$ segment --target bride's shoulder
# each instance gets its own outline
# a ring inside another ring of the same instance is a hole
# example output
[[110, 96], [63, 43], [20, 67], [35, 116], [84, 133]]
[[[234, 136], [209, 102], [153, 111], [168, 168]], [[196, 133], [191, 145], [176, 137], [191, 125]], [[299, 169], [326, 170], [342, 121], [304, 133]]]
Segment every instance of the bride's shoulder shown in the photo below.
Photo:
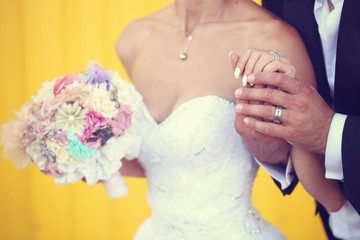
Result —
[[276, 50], [280, 52], [288, 52], [288, 49], [292, 49], [297, 46], [302, 46], [302, 41], [296, 29], [281, 19], [271, 13], [264, 8], [255, 4], [250, 5], [243, 9], [244, 13], [236, 27], [239, 30], [234, 32], [240, 33], [245, 31], [247, 34], [248, 44], [250, 48], [268, 49], [272, 49]]
[[125, 28], [119, 37], [116, 43], [116, 50], [120, 58], [126, 57], [128, 55], [134, 55], [130, 53], [138, 48], [136, 47], [138, 46], [143, 42], [151, 35], [151, 31], [152, 21], [147, 17], [144, 18], [135, 20], [129, 23]]
[[289, 44], [293, 41], [299, 40], [300, 38], [296, 29], [266, 9], [260, 6], [256, 5], [256, 6], [252, 8], [253, 18], [253, 33], [260, 37], [258, 38], [259, 40], [264, 39], [268, 42], [279, 43], [284, 44], [284, 40], [286, 40], [285, 44], [289, 43]]
[[118, 56], [125, 66], [132, 61], [143, 44], [146, 40], [152, 36], [154, 32], [158, 31], [164, 21], [164, 16], [168, 10], [166, 8], [157, 12], [142, 18], [134, 20], [127, 25], [117, 40], [115, 48]]

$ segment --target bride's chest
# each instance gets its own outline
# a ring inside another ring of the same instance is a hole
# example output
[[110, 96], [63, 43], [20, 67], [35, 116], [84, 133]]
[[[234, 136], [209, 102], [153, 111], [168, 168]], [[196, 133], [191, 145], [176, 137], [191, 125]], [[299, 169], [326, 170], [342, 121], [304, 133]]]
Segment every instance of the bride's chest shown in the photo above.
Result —
[[183, 103], [189, 100], [200, 96], [211, 95], [215, 95], [232, 102], [235, 102], [234, 93], [235, 89], [239, 87], [240, 83], [234, 79], [232, 70], [227, 58], [226, 54], [222, 54], [221, 57], [216, 58], [216, 56], [208, 57], [204, 57], [197, 56], [183, 61], [179, 59], [174, 54], [173, 59], [167, 55], [152, 57], [149, 55], [145, 54], [137, 62], [134, 66], [132, 73], [132, 81], [138, 90], [143, 96], [149, 111], [157, 122], [161, 122], [172, 112]]
[[143, 154], [149, 159], [172, 159], [172, 161], [177, 161], [174, 159], [185, 159], [191, 161], [191, 159], [206, 156], [204, 155], [219, 158], [218, 154], [225, 154], [225, 156], [232, 154], [241, 149], [241, 138], [236, 132], [234, 126], [235, 109], [233, 103], [214, 95], [209, 95], [192, 99], [177, 107], [162, 123], [157, 123], [150, 114], [145, 104], [143, 106], [144, 116], [147, 126], [143, 132]]

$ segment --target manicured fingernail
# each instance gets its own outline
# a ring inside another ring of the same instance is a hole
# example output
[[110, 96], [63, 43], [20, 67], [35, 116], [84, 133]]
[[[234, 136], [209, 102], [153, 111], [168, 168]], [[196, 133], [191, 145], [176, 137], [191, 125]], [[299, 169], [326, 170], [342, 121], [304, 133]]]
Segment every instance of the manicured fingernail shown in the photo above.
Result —
[[253, 84], [254, 82], [255, 76], [253, 75], [248, 76], [248, 79], [247, 79], [249, 83]]
[[231, 63], [231, 54], [235, 52], [232, 50], [230, 50], [228, 56], [228, 57]]
[[244, 74], [242, 80], [243, 87], [244, 86], [246, 86], [248, 81], [248, 79], [247, 75]]
[[241, 95], [243, 90], [241, 89], [243, 88], [240, 88], [236, 90], [235, 93], [235, 97], [239, 98]]
[[240, 69], [239, 67], [236, 67], [234, 73], [235, 80], [236, 79], [238, 79], [240, 75], [241, 70]]
[[236, 111], [240, 112], [243, 108], [243, 104], [241, 103], [239, 103], [235, 106], [236, 110]]
[[249, 119], [246, 117], [247, 118], [243, 118], [245, 119], [243, 120], [246, 126], [247, 125], [249, 124]]

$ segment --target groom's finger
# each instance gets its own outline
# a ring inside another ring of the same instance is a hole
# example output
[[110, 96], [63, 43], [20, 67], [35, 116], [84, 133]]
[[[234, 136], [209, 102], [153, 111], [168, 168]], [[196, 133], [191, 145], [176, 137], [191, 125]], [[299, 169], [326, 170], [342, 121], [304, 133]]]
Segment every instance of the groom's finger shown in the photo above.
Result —
[[[264, 104], [264, 102], [262, 101], [257, 100], [255, 101], [251, 101], [248, 103], [253, 104]], [[264, 88], [267, 86], [261, 85], [254, 85], [253, 88], [257, 88], [262, 89], [260, 88]]]
[[260, 101], [269, 103], [276, 106], [277, 105], [287, 108], [295, 107], [295, 102], [297, 101], [292, 95], [282, 91], [278, 89], [268, 88], [240, 88], [235, 91], [235, 96], [238, 100], [247, 101]]
[[296, 79], [293, 78], [283, 73], [273, 72], [263, 72], [255, 74], [249, 76], [248, 78], [248, 82], [257, 85], [255, 84], [270, 85], [279, 88], [284, 91], [295, 94], [301, 92], [304, 87], [304, 84]]
[[[275, 117], [276, 107], [272, 105], [262, 105], [248, 104], [238, 103], [236, 106], [236, 112], [253, 118], [259, 119], [263, 119], [268, 122], [273, 122]], [[285, 124], [289, 123], [287, 114], [289, 110], [283, 109], [282, 108], [281, 123]]]
[[248, 127], [253, 130], [264, 134], [267, 135], [279, 138], [285, 138], [287, 133], [286, 128], [285, 126], [280, 124], [276, 124], [272, 122], [267, 122], [261, 121], [251, 117], [245, 117], [244, 120], [244, 124]]

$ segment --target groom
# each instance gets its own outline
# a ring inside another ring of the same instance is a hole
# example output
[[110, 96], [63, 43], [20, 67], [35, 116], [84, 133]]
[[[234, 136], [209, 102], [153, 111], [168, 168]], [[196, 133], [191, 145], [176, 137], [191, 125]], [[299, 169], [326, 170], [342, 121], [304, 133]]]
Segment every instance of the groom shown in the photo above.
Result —
[[[274, 85], [280, 90], [273, 90], [273, 97], [265, 101], [274, 104], [274, 98], [280, 98], [281, 102], [298, 100], [303, 104], [301, 108], [297, 106], [282, 110], [282, 119], [301, 119], [295, 123], [290, 121], [285, 125], [259, 121], [251, 117], [241, 117], [255, 111], [251, 105], [247, 105], [237, 114], [236, 123], [237, 130], [242, 136], [249, 150], [268, 144], [269, 138], [261, 133], [284, 139], [292, 145], [306, 150], [320, 153], [325, 155], [325, 161], [326, 177], [339, 180], [343, 186], [344, 194], [348, 201], [338, 212], [330, 214], [332, 221], [332, 232], [338, 238], [360, 239], [360, 111], [360, 0], [262, 0], [264, 6], [297, 29], [306, 46], [313, 65], [316, 76], [319, 94], [312, 88], [308, 86], [279, 95], [279, 91], [286, 86], [294, 86], [298, 81], [278, 73], [262, 73], [255, 75], [254, 84]], [[237, 97], [242, 100], [250, 100], [254, 94], [254, 89], [249, 88]], [[273, 151], [268, 151], [274, 156], [283, 156], [284, 154], [280, 145], [286, 143], [277, 141], [279, 147], [272, 147]], [[257, 156], [259, 161], [270, 161], [265, 156]], [[273, 159], [269, 162], [273, 164], [280, 163], [281, 159]], [[265, 115], [259, 110], [254, 116], [261, 117]], [[327, 231], [330, 239], [335, 239], [329, 231]], [[283, 79], [279, 85], [279, 79]], [[266, 99], [258, 99], [262, 102]], [[323, 224], [327, 224], [326, 218]]]

